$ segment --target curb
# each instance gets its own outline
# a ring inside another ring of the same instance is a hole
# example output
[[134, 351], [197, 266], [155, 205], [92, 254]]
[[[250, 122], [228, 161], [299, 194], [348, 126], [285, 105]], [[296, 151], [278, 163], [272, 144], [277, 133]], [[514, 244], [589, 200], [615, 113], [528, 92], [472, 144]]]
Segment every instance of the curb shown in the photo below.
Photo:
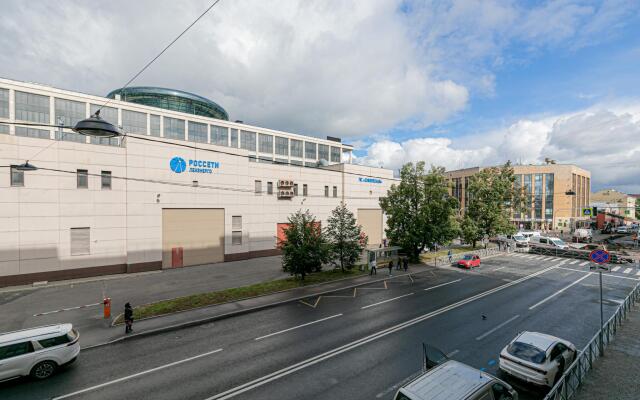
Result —
[[[267, 309], [289, 303], [300, 301], [311, 296], [305, 295], [253, 307], [242, 310], [234, 311], [190, 321], [180, 323], [120, 337], [106, 342], [84, 347], [80, 350], [88, 350], [128, 340], [169, 332], [176, 330], [208, 323]], [[412, 273], [407, 273], [376, 280], [351, 285], [340, 288], [336, 288], [312, 294], [312, 297], [319, 296], [341, 290], [354, 288], [391, 279], [430, 272], [432, 268], [428, 268], [423, 271]], [[428, 267], [433, 267], [427, 264], [422, 264]]]

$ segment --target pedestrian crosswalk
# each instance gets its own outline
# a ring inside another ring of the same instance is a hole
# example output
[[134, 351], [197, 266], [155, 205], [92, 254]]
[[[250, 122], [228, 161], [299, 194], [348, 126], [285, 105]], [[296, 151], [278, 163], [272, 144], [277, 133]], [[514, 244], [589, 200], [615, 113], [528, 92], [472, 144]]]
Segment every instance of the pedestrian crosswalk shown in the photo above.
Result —
[[[517, 252], [518, 253], [512, 253], [512, 255], [520, 258], [544, 262], [560, 262], [564, 261], [566, 267], [573, 266], [573, 268], [590, 266], [591, 262], [578, 259], [574, 259], [557, 257], [548, 256], [536, 254], [521, 253]], [[613, 266], [609, 265], [609, 272], [616, 272], [620, 274], [629, 276], [640, 277], [640, 271], [638, 268], [630, 267]], [[631, 278], [635, 280], [639, 278]]]

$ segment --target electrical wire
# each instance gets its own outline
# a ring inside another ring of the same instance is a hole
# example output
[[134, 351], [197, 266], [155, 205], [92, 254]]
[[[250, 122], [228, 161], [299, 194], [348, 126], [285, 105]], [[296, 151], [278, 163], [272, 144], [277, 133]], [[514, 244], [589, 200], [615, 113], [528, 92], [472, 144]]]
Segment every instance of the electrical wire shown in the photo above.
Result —
[[[120, 90], [124, 90], [126, 88], [161, 56], [176, 42], [189, 30], [202, 18], [215, 6], [222, 0], [215, 0], [210, 6], [191, 23], [176, 37], [159, 53], [151, 60], [126, 83]], [[104, 107], [114, 99], [108, 99], [103, 105], [98, 108], [97, 113]]]

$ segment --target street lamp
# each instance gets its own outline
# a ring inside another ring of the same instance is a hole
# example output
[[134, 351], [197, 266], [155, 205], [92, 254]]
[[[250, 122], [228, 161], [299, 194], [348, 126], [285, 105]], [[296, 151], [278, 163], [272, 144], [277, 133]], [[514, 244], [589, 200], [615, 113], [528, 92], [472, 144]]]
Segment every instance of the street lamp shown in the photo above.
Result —
[[92, 136], [100, 138], [111, 138], [123, 135], [119, 128], [101, 118], [99, 114], [101, 110], [97, 110], [93, 115], [86, 119], [77, 122], [72, 130], [80, 134], [88, 136]]
[[25, 163], [15, 166], [15, 169], [19, 171], [34, 171], [38, 169], [37, 167], [32, 164], [31, 165], [27, 159], [25, 162]]

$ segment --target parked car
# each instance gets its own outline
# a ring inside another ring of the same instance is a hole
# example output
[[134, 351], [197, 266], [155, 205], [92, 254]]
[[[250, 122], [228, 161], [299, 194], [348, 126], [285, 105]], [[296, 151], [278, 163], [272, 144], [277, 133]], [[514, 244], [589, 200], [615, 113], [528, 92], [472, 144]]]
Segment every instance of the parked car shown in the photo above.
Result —
[[500, 352], [499, 365], [500, 370], [516, 378], [538, 385], [552, 387], [576, 358], [577, 351], [574, 345], [568, 341], [546, 334], [526, 331], [521, 333]]
[[541, 235], [539, 231], [521, 231], [517, 233], [517, 234], [525, 237], [530, 239], [536, 237], [540, 237]]
[[532, 242], [550, 246], [561, 249], [568, 249], [569, 247], [563, 240], [559, 238], [541, 236], [539, 237], [533, 237]]
[[69, 324], [59, 324], [27, 329], [0, 334], [0, 381], [25, 376], [30, 376], [35, 379], [45, 379], [51, 376], [59, 368], [74, 362], [80, 352], [79, 333]]
[[618, 226], [615, 230], [615, 233], [622, 234], [626, 234], [630, 233], [630, 231], [629, 227], [625, 225], [620, 225], [622, 226]]
[[593, 234], [591, 230], [592, 229], [582, 228], [578, 228], [573, 232], [572, 237], [574, 241], [578, 242], [582, 242], [591, 243], [593, 239]]
[[[425, 353], [425, 365], [427, 370], [417, 377], [404, 385], [397, 391], [394, 400], [427, 400], [431, 399], [462, 400], [490, 399], [499, 400], [518, 400], [518, 394], [509, 384], [485, 372], [454, 360], [449, 360], [441, 351], [437, 362], [433, 362]], [[432, 348], [429, 352], [440, 351]]]
[[461, 259], [457, 262], [458, 267], [462, 267], [465, 268], [470, 269], [474, 267], [480, 267], [481, 261], [479, 255], [475, 255], [467, 254]]
[[517, 234], [516, 234], [512, 236], [512, 240], [516, 247], [526, 247], [528, 246], [530, 242], [530, 238], [527, 237], [523, 235]]

